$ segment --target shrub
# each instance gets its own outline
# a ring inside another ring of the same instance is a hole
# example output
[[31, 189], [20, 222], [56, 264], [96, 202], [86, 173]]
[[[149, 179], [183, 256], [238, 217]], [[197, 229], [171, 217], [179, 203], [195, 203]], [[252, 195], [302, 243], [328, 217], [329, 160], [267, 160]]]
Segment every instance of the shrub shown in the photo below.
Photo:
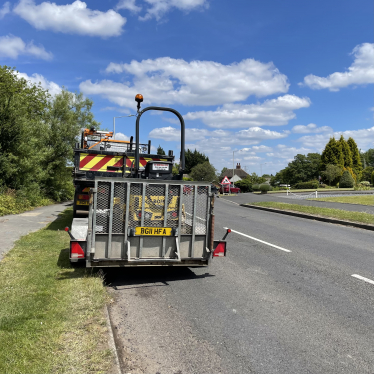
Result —
[[354, 183], [354, 179], [351, 174], [348, 170], [345, 170], [343, 173], [342, 177], [340, 178], [339, 187], [342, 188], [350, 188], [354, 187], [355, 181]]
[[363, 181], [361, 182], [353, 188], [355, 189], [353, 190], [370, 190], [370, 183], [367, 181]]
[[259, 184], [256, 184], [252, 185], [253, 192], [254, 191], [260, 191], [260, 185]]
[[268, 184], [261, 184], [259, 187], [260, 191], [263, 192], [267, 192], [272, 190], [272, 186], [271, 186]]
[[319, 186], [319, 182], [316, 180], [312, 180], [314, 181], [304, 182], [300, 182], [294, 185], [293, 188], [296, 189], [317, 189]]
[[253, 190], [251, 181], [249, 179], [245, 178], [237, 182], [235, 182], [236, 187], [239, 187], [241, 190], [241, 192], [252, 192], [252, 190]]
[[374, 187], [374, 170], [371, 176], [371, 182]]

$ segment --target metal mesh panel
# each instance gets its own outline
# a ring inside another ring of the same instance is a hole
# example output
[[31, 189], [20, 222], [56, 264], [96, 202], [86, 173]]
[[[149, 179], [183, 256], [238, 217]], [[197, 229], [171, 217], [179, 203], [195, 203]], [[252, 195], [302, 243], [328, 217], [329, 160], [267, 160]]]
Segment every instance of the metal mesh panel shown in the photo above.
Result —
[[96, 222], [95, 233], [108, 233], [109, 226], [110, 202], [110, 183], [106, 182], [98, 182], [97, 199], [96, 218]]
[[181, 230], [181, 234], [192, 234], [192, 219], [193, 215], [194, 191], [194, 186], [192, 185], [185, 185], [184, 184], [183, 189], [182, 212], [183, 218]]
[[125, 232], [124, 223], [125, 225], [125, 213], [126, 201], [127, 183], [114, 183], [114, 192], [113, 211], [112, 232], [116, 234], [123, 233]]
[[129, 211], [128, 224], [130, 228], [134, 228], [140, 226], [141, 226], [141, 220], [142, 198], [142, 188], [143, 184], [137, 183], [133, 183], [131, 184], [130, 193], [130, 202]]
[[207, 217], [208, 209], [208, 197], [209, 187], [207, 186], [197, 186], [196, 207], [195, 230], [195, 234], [206, 234]]
[[177, 228], [179, 224], [179, 198], [180, 186], [176, 185], [169, 185], [168, 196], [167, 218], [167, 227]]
[[145, 197], [144, 218], [144, 227], [164, 227], [164, 218], [165, 196], [165, 185], [155, 184], [147, 184], [146, 189]]

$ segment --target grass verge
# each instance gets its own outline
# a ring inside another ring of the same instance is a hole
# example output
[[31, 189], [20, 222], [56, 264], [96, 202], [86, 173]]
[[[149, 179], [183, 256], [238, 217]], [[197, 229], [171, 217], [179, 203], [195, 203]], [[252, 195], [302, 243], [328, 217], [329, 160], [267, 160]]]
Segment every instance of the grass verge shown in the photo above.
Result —
[[283, 203], [275, 202], [258, 202], [256, 203], [252, 203], [247, 205], [253, 205], [272, 208], [291, 211], [304, 213], [319, 216], [321, 217], [334, 218], [354, 222], [369, 224], [374, 224], [374, 214], [348, 211], [338, 209], [326, 208], [310, 206], [304, 206], [296, 204]]
[[108, 300], [108, 296], [102, 284], [100, 276], [84, 268], [71, 269], [68, 257], [69, 237], [63, 228], [72, 222], [72, 209], [64, 211], [58, 219], [42, 230], [22, 237], [0, 263], [0, 373], [14, 374], [53, 373], [104, 373], [109, 370], [112, 360], [112, 356], [107, 344], [107, 331], [103, 308]]
[[[354, 191], [354, 188], [318, 188], [317, 191], [321, 192], [340, 191]], [[288, 191], [294, 193], [301, 192], [314, 192], [317, 190], [315, 189], [293, 189]], [[269, 194], [276, 193], [287, 193], [287, 191], [285, 190], [280, 190], [276, 191], [270, 191], [266, 192]], [[259, 194], [262, 192], [260, 191], [256, 191], [252, 193]]]
[[351, 196], [331, 197], [327, 197], [315, 199], [307, 199], [310, 200], [319, 201], [334, 202], [350, 204], [356, 204], [363, 205], [374, 206], [374, 195], [365, 195], [359, 196], [361, 195], [357, 195], [355, 196]]

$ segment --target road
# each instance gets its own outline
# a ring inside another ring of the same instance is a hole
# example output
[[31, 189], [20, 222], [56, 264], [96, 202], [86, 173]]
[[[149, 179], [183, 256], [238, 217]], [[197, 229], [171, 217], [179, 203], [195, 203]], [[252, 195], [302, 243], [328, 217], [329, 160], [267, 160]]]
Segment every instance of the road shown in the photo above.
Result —
[[[152, 268], [106, 270], [105, 278], [115, 300], [110, 308], [124, 373], [184, 374], [195, 373], [267, 373], [318, 373], [322, 374], [337, 373], [374, 373], [374, 285], [351, 275], [374, 279], [374, 232], [358, 229], [243, 208], [227, 200], [216, 199], [216, 237], [223, 237], [226, 225], [239, 233], [232, 232], [228, 238], [228, 254], [226, 258], [215, 258], [209, 268], [181, 269]], [[251, 239], [238, 233], [249, 235]]]

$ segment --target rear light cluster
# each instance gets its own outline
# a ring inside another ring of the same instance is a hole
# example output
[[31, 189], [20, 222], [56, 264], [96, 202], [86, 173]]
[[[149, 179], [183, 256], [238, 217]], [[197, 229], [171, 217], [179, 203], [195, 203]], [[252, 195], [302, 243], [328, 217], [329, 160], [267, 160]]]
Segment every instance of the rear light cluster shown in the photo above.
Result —
[[89, 195], [87, 194], [83, 194], [85, 195], [78, 195], [78, 199], [81, 200], [89, 200]]
[[85, 258], [85, 254], [81, 246], [78, 242], [71, 242], [70, 254], [70, 258], [73, 259], [83, 259]]

